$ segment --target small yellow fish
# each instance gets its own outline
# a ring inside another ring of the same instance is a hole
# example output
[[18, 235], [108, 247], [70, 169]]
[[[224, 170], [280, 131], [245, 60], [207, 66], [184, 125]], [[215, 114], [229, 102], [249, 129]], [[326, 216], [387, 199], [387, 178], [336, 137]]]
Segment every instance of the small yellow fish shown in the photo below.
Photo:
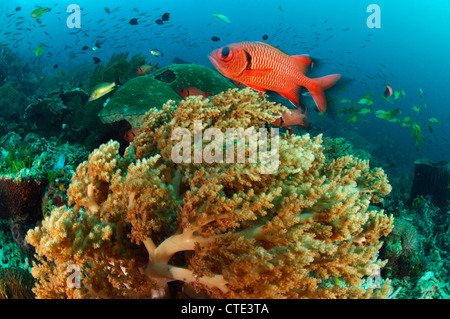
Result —
[[400, 124], [402, 125], [400, 126], [410, 129], [411, 128], [411, 124], [404, 122]]
[[383, 110], [379, 110], [375, 112], [375, 116], [381, 119], [385, 119], [386, 120], [390, 119], [390, 115], [389, 112]]
[[48, 12], [52, 10], [51, 9], [46, 7], [40, 7], [42, 8], [38, 8], [34, 10], [31, 14], [32, 17], [35, 18], [39, 18], [43, 16], [43, 14]]
[[375, 103], [372, 100], [364, 98], [360, 99], [357, 103], [361, 105], [372, 105]]
[[403, 89], [399, 90], [401, 91], [396, 91], [393, 93], [393, 97], [395, 101], [396, 100], [401, 97], [405, 97], [406, 95], [405, 90]]
[[219, 19], [225, 22], [230, 23], [231, 23], [230, 19], [229, 18], [225, 16], [220, 14], [214, 13], [213, 15], [217, 17]]
[[433, 124], [441, 124], [443, 123], [439, 120], [435, 118], [429, 118], [428, 121]]
[[45, 49], [41, 46], [37, 47], [33, 52], [34, 52], [36, 56], [39, 56], [43, 54], [44, 50]]
[[414, 120], [414, 118], [410, 116], [405, 116], [403, 120], [403, 122], [408, 122]]
[[358, 113], [362, 115], [371, 113], [371, 109], [369, 108], [364, 108], [362, 109], [358, 112]]
[[121, 84], [118, 78], [115, 82], [109, 83], [101, 83], [94, 87], [91, 94], [90, 94], [88, 102], [95, 100], [109, 93], [114, 90], [116, 86], [121, 85]]
[[358, 120], [359, 116], [358, 115], [354, 115], [347, 120], [349, 123], [354, 123]]

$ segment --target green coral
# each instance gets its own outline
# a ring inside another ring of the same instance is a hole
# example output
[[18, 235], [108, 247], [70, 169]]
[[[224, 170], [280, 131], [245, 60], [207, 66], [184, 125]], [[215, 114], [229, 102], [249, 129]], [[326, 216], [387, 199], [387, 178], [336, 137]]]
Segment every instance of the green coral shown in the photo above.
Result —
[[[137, 115], [141, 115], [148, 111], [152, 107], [159, 109], [169, 98], [177, 102], [181, 101], [181, 97], [177, 94], [166, 84], [149, 77], [138, 77], [127, 82], [116, 92], [107, 106], [100, 111], [99, 115], [102, 121], [107, 123], [116, 122], [125, 119], [133, 126], [134, 122], [132, 118]], [[140, 119], [137, 123], [140, 123]]]
[[205, 92], [208, 92], [214, 95], [235, 87], [230, 81], [217, 72], [207, 67], [196, 64], [172, 64], [172, 65], [162, 68], [150, 74], [149, 76], [162, 82], [166, 83], [176, 92], [186, 87], [195, 87]]
[[37, 154], [32, 152], [26, 145], [21, 145], [20, 147], [14, 148], [9, 149], [4, 163], [0, 163], [0, 174], [16, 174], [25, 168], [30, 168], [33, 166], [33, 162], [34, 158]]
[[140, 77], [130, 80], [121, 87], [112, 95], [111, 99], [104, 108], [100, 111], [99, 116], [103, 123], [111, 123], [126, 120], [134, 127], [139, 126], [143, 115], [151, 108], [161, 109], [163, 104], [168, 100], [171, 99], [177, 103], [182, 100], [178, 93], [179, 90], [186, 87], [195, 87], [203, 91], [215, 94], [235, 87], [232, 83], [217, 72], [207, 67], [194, 64], [172, 64], [172, 65], [162, 68], [154, 72], [149, 75]]

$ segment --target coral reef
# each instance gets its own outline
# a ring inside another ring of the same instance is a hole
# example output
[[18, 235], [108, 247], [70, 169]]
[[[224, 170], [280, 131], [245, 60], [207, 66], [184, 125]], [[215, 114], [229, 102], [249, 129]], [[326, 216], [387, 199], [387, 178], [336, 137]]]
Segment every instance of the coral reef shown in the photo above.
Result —
[[33, 299], [34, 295], [32, 291], [34, 280], [32, 276], [27, 272], [22, 269], [18, 268], [0, 268], [0, 299]]
[[[354, 298], [385, 297], [390, 291], [390, 282], [380, 280], [378, 285], [366, 285], [365, 280], [386, 263], [376, 257], [382, 244], [380, 238], [391, 232], [393, 219], [376, 206], [391, 189], [384, 172], [379, 168], [370, 169], [368, 161], [336, 152], [341, 146], [334, 147], [332, 139], [324, 143], [322, 136], [273, 135], [269, 142], [263, 128], [281, 115], [287, 108], [266, 101], [263, 94], [247, 89], [239, 91], [235, 88], [202, 101], [200, 97], [190, 97], [176, 105], [171, 100], [160, 109], [150, 109], [143, 119], [140, 132], [122, 157], [119, 153], [119, 143], [111, 141], [92, 152], [87, 161], [78, 166], [68, 191], [69, 205], [56, 208], [43, 220], [42, 225], [28, 232], [27, 241], [35, 247], [38, 261], [32, 268], [32, 275], [38, 280], [33, 292], [40, 298], [156, 298], [169, 296], [169, 287], [174, 281], [183, 282], [185, 291], [194, 289], [198, 293], [206, 293], [213, 298]], [[247, 129], [248, 140], [228, 143], [226, 149], [234, 151], [231, 162], [220, 161], [226, 140], [219, 132], [226, 133], [229, 128]], [[206, 131], [215, 128], [214, 143], [211, 136], [192, 142], [191, 137]], [[264, 145], [279, 151], [267, 155]], [[253, 161], [251, 155], [256, 149], [259, 161]], [[203, 159], [198, 160], [198, 149], [203, 150]], [[183, 161], [175, 160], [181, 149]], [[278, 169], [266, 173], [275, 163]], [[72, 279], [72, 285], [67, 285], [68, 279]], [[239, 154], [246, 154], [241, 161]]]
[[230, 88], [234, 88], [234, 85], [216, 71], [201, 65], [193, 64], [175, 64], [162, 68], [148, 75], [131, 80], [126, 83], [114, 93], [107, 105], [100, 111], [99, 116], [103, 123], [111, 123], [126, 120], [134, 127], [139, 127], [143, 116], [150, 108], [161, 109], [162, 105], [169, 99], [171, 99], [178, 103], [182, 98], [177, 94], [180, 89], [191, 86], [197, 87], [205, 92], [216, 94]]
[[[0, 220], [5, 219], [9, 223], [8, 232], [12, 238], [6, 237], [4, 243], [5, 247], [10, 243], [19, 247], [26, 256], [32, 258], [34, 250], [25, 240], [25, 235], [29, 228], [39, 223], [48, 211], [65, 203], [67, 198], [65, 192], [70, 182], [70, 178], [78, 164], [87, 158], [89, 153], [82, 146], [65, 144], [59, 146], [54, 140], [50, 141], [30, 133], [23, 139], [17, 134], [12, 132], [6, 136], [3, 151], [7, 154], [0, 163]], [[13, 257], [2, 255], [7, 258]], [[11, 265], [16, 266], [13, 262]]]
[[103, 123], [113, 123], [122, 120], [126, 120], [133, 127], [139, 127], [143, 116], [150, 108], [160, 108], [169, 98], [177, 102], [181, 101], [181, 97], [166, 84], [147, 76], [133, 78], [127, 82], [119, 89], [114, 94], [106, 107], [101, 109], [99, 113], [99, 117]]
[[17, 178], [12, 175], [4, 175], [0, 177], [0, 218], [6, 219], [10, 219], [19, 224], [32, 224], [42, 219], [42, 213], [40, 208], [41, 204], [41, 199], [43, 195], [46, 184], [39, 180], [31, 178]]
[[389, 278], [410, 276], [411, 277], [417, 276], [420, 270], [419, 247], [419, 235], [417, 229], [409, 222], [403, 219], [396, 219], [394, 225], [393, 231], [386, 237], [385, 244], [381, 251], [381, 255], [388, 260], [388, 262], [383, 270], [388, 273]]
[[449, 259], [450, 235], [450, 214], [432, 204], [431, 197], [418, 196], [408, 207], [409, 195], [401, 194], [397, 192], [395, 196], [389, 195], [383, 203], [386, 212], [394, 214], [394, 230], [386, 237], [385, 244], [380, 251], [380, 258], [389, 260], [387, 264], [382, 271], [382, 275], [390, 278], [395, 291], [392, 297], [403, 299], [434, 298], [448, 299], [450, 295], [450, 264]]
[[236, 87], [226, 78], [216, 71], [210, 68], [197, 64], [173, 64], [171, 65], [157, 70], [148, 76], [166, 84], [167, 84], [176, 92], [186, 87], [192, 86], [198, 88], [204, 92], [208, 92], [214, 95], [230, 88]]
[[13, 119], [18, 120], [25, 110], [27, 102], [27, 98], [23, 93], [16, 90], [16, 86], [14, 82], [9, 81], [0, 87], [0, 107], [2, 110], [2, 117], [8, 121]]
[[450, 205], [450, 163], [446, 161], [442, 161], [437, 163], [434, 163], [427, 159], [420, 159], [415, 161], [415, 168], [413, 185], [412, 185], [410, 197], [410, 204], [418, 196], [431, 196], [431, 202], [438, 207], [443, 208], [448, 205]]
[[135, 55], [128, 59], [129, 55], [129, 52], [121, 52], [123, 53], [113, 54], [110, 59], [106, 65], [102, 63], [98, 64], [92, 74], [88, 88], [89, 92], [97, 85], [103, 82], [114, 82], [118, 78], [124, 79], [130, 77], [135, 76], [134, 71], [138, 66], [145, 64], [146, 57], [140, 54]]
[[103, 108], [102, 103], [98, 104], [91, 103], [85, 108], [89, 94], [84, 90], [77, 88], [72, 88], [67, 90], [50, 92], [45, 97], [37, 99], [28, 105], [24, 116], [26, 122], [34, 124], [26, 130], [29, 132], [33, 132], [47, 138], [55, 136], [59, 139], [60, 143], [68, 142], [73, 143], [81, 143], [91, 150], [98, 146], [101, 142], [108, 140], [112, 129], [111, 127], [102, 123], [96, 114]]
[[11, 229], [11, 222], [7, 220], [0, 220], [0, 268], [6, 268], [10, 267], [21, 268], [28, 271], [31, 264], [27, 255], [14, 239]]
[[0, 43], [0, 66], [1, 74], [0, 87], [6, 83], [12, 83], [12, 85], [17, 91], [26, 96], [30, 96], [38, 91], [42, 79], [41, 74], [36, 66], [31, 65], [31, 66], [19, 58], [17, 53], [10, 49], [8, 45]]

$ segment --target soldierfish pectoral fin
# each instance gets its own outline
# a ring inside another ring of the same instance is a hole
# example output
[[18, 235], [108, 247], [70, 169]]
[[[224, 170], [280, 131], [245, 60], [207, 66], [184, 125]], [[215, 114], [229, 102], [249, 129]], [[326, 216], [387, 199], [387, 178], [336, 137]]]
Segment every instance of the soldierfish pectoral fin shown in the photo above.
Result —
[[251, 69], [249, 70], [245, 70], [244, 73], [249, 76], [260, 77], [264, 76], [268, 74], [273, 70], [271, 69]]
[[254, 85], [246, 85], [249, 87], [260, 92], [264, 92], [265, 94], [266, 90], [265, 89]]
[[324, 91], [325, 90], [331, 87], [340, 79], [341, 75], [337, 74], [327, 76], [319, 78], [312, 79], [313, 84], [308, 86], [307, 88], [314, 100], [320, 112], [325, 113], [327, 105], [326, 97]]

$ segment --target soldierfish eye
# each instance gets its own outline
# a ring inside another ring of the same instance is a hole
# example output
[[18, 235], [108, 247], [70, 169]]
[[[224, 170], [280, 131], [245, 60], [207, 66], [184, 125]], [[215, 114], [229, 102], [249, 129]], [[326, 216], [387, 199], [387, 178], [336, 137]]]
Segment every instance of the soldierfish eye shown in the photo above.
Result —
[[232, 56], [230, 48], [227, 46], [226, 46], [222, 48], [221, 53], [221, 57], [223, 60], [227, 60], [231, 59], [231, 55]]

